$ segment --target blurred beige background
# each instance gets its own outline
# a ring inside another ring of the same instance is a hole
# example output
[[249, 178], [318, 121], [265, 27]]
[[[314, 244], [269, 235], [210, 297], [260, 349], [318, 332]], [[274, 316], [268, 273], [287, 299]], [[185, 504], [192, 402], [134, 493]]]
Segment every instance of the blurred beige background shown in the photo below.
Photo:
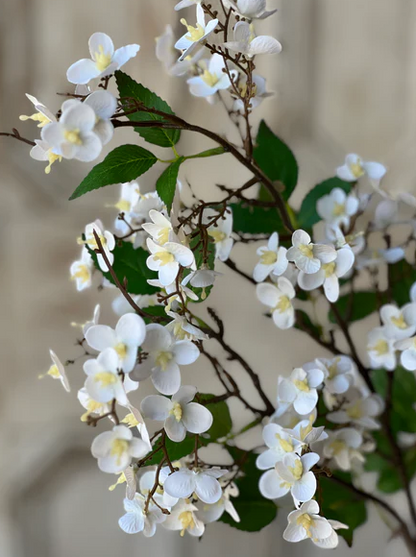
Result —
[[[89, 318], [96, 302], [107, 303], [102, 322], [113, 324], [117, 321], [108, 304], [114, 293], [91, 290], [78, 294], [69, 279], [68, 266], [79, 255], [76, 240], [85, 224], [100, 216], [110, 227], [116, 211], [104, 206], [115, 202], [119, 188], [107, 188], [70, 203], [66, 200], [89, 168], [85, 164], [67, 161], [55, 165], [50, 176], [44, 175], [43, 164], [30, 160], [26, 145], [1, 138], [0, 210], [1, 320], [0, 463], [0, 557], [68, 557], [145, 555], [149, 552], [160, 555], [203, 557], [214, 554], [231, 556], [320, 555], [327, 554], [306, 543], [292, 546], [280, 540], [287, 512], [282, 512], [278, 522], [257, 535], [244, 534], [220, 524], [209, 527], [202, 542], [162, 530], [150, 541], [141, 536], [127, 536], [118, 529], [117, 521], [122, 512], [123, 488], [111, 494], [107, 489], [114, 479], [99, 472], [88, 448], [96, 432], [80, 423], [81, 409], [75, 395], [84, 380], [81, 368], [69, 369], [74, 395], [66, 395], [56, 381], [36, 379], [39, 373], [49, 368], [48, 348], [52, 347], [64, 360], [78, 354], [71, 321], [84, 322]], [[350, 150], [390, 166], [388, 185], [402, 189], [414, 189], [416, 174], [414, 163], [416, 119], [416, 0], [269, 0], [270, 8], [279, 7], [278, 15], [258, 25], [259, 32], [274, 34], [284, 44], [283, 54], [258, 60], [258, 71], [268, 77], [268, 87], [277, 94], [260, 107], [254, 118], [266, 117], [277, 133], [290, 143], [300, 162], [302, 180], [293, 200], [299, 202], [304, 192], [319, 180], [329, 176]], [[87, 40], [94, 31], [106, 31], [118, 46], [136, 41], [142, 45], [141, 53], [125, 69], [168, 101], [179, 114], [222, 133], [230, 133], [222, 106], [209, 107], [204, 100], [190, 98], [184, 81], [167, 78], [154, 55], [154, 40], [169, 22], [176, 25], [175, 0], [0, 0], [0, 128], [5, 131], [16, 125], [28, 137], [37, 137], [37, 130], [32, 123], [20, 123], [17, 116], [31, 112], [23, 93], [30, 92], [55, 110], [62, 100], [54, 93], [70, 91], [64, 74], [71, 63], [87, 55]], [[300, 333], [278, 331], [264, 315], [251, 286], [227, 272], [209, 302], [225, 317], [228, 341], [238, 348], [260, 373], [266, 389], [274, 398], [277, 375], [322, 354], [320, 349]], [[225, 155], [212, 163], [188, 161], [181, 174], [201, 196], [215, 195], [214, 182], [238, 186], [246, 175]], [[387, 544], [390, 533], [374, 509], [370, 509], [370, 524], [357, 532], [354, 549], [350, 552], [343, 543], [336, 551], [337, 557], [375, 553], [381, 556], [406, 554], [400, 540]], [[203, 358], [183, 375], [208, 393], [218, 388]], [[209, 142], [185, 133], [180, 148], [184, 154], [212, 146]], [[233, 258], [249, 273], [255, 260], [253, 247], [244, 251], [237, 247]], [[238, 404], [232, 405], [237, 425], [246, 423], [249, 418]], [[153, 188], [158, 169], [140, 180], [144, 190]], [[130, 131], [121, 131], [116, 142], [134, 140]], [[242, 370], [229, 366], [248, 390]], [[140, 387], [141, 396], [152, 389], [146, 383]], [[256, 340], [254, 352], [247, 349], [254, 336]]]

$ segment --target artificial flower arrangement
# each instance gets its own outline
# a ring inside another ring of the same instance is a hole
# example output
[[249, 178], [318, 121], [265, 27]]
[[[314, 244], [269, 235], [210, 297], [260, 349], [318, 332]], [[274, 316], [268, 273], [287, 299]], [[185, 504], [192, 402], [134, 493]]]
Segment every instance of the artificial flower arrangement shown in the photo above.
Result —
[[[111, 38], [103, 33], [94, 33], [89, 40], [90, 57], [74, 63], [67, 71], [68, 81], [76, 86], [56, 114], [30, 95], [36, 114], [20, 117], [38, 122], [41, 139], [28, 140], [16, 130], [3, 134], [32, 145], [31, 157], [47, 162], [46, 174], [56, 162], [68, 159], [89, 162], [97, 159], [117, 128], [131, 127], [131, 143], [117, 147], [92, 169], [71, 196], [72, 200], [107, 185], [122, 184], [114, 230], [109, 232], [100, 220], [88, 224], [78, 242], [82, 245], [80, 258], [71, 265], [70, 273], [79, 291], [91, 287], [93, 275], [100, 277], [100, 285], [120, 291], [112, 306], [119, 319], [115, 327], [100, 323], [100, 306], [84, 327], [78, 344], [84, 353], [63, 363], [51, 350], [52, 365], [47, 373], [70, 391], [67, 368], [84, 357], [85, 384], [77, 393], [84, 410], [81, 420], [92, 427], [104, 419], [109, 429], [94, 439], [91, 450], [101, 472], [119, 475], [115, 485], [126, 484], [125, 511], [118, 524], [126, 533], [153, 536], [160, 527], [201, 538], [209, 524], [218, 520], [243, 531], [258, 531], [274, 522], [281, 497], [293, 505], [282, 537], [289, 542], [308, 541], [322, 548], [336, 548], [340, 535], [351, 546], [355, 529], [366, 523], [368, 502], [377, 507], [394, 535], [402, 536], [411, 554], [416, 554], [416, 510], [410, 483], [416, 471], [416, 274], [414, 256], [416, 199], [407, 192], [392, 194], [382, 188], [386, 167], [351, 153], [328, 180], [311, 187], [298, 210], [289, 203], [298, 180], [298, 165], [290, 148], [263, 122], [255, 121], [255, 110], [268, 96], [265, 79], [255, 72], [255, 56], [278, 54], [282, 47], [275, 38], [255, 33], [262, 20], [273, 15], [263, 0], [219, 0], [215, 7], [201, 0], [181, 0], [174, 10], [197, 9], [190, 26], [184, 18], [185, 34], [176, 41], [170, 25], [156, 43], [156, 55], [171, 76], [186, 79], [191, 94], [212, 104], [220, 100], [241, 137], [240, 145], [175, 114], [164, 100], [119, 69], [140, 52], [136, 43], [115, 50]], [[261, 375], [229, 343], [219, 311], [208, 307], [210, 321], [198, 317], [198, 303], [207, 304], [212, 287], [221, 288], [221, 272], [237, 273], [253, 285], [253, 294], [281, 336], [294, 327], [313, 339], [322, 349], [322, 356], [276, 378], [276, 397], [270, 397], [261, 386]], [[192, 206], [185, 206], [178, 174], [188, 159], [219, 157], [226, 153], [251, 174], [247, 183], [220, 188], [217, 202], [194, 199]], [[201, 356], [219, 380], [219, 395], [198, 392], [198, 377], [193, 385], [182, 385], [181, 366], [192, 365]], [[258, 262], [249, 276], [229, 258], [236, 243], [244, 243], [248, 251], [257, 242]], [[368, 331], [365, 358], [350, 332], [351, 324], [377, 312], [380, 325]], [[255, 406], [242, 394], [236, 378], [226, 369], [228, 360], [234, 360], [247, 375], [262, 404]], [[181, 154], [181, 133], [201, 134], [212, 141], [214, 147], [201, 153]], [[254, 417], [241, 431], [234, 429], [227, 401], [235, 397]], [[137, 179], [157, 163], [162, 169], [153, 192], [142, 194]], [[400, 491], [404, 492], [409, 520], [384, 495]], [[254, 449], [239, 448], [239, 436], [250, 430], [260, 432]], [[150, 379], [156, 393], [139, 400], [138, 383]], [[208, 460], [213, 443], [227, 456], [221, 466]], [[150, 150], [151, 144], [166, 148], [166, 160], [160, 160]], [[222, 348], [223, 357], [213, 356], [212, 345]], [[376, 486], [367, 487], [370, 475]]]

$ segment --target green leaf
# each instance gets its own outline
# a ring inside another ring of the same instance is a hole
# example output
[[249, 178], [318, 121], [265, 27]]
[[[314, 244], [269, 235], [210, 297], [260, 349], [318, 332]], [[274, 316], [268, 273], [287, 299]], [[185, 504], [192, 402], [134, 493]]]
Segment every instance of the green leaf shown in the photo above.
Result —
[[[322, 333], [321, 327], [316, 326], [311, 320], [309, 316], [305, 311], [301, 310], [296, 310], [296, 318], [294, 327], [299, 330], [303, 331], [305, 329], [312, 332], [316, 335], [320, 337]], [[304, 329], [300, 326], [303, 325]]]
[[[336, 306], [340, 312], [344, 320], [350, 323], [364, 318], [377, 311], [378, 305], [377, 293], [373, 292], [354, 292], [351, 305], [351, 293], [340, 297], [336, 303]], [[331, 322], [336, 323], [336, 319], [332, 311], [330, 311], [329, 316]]]
[[[124, 100], [124, 105], [128, 110], [129, 99], [133, 99], [142, 103], [146, 108], [152, 108], [174, 116], [174, 113], [167, 103], [147, 88], [133, 80], [130, 76], [119, 70], [115, 72], [116, 81], [120, 97]], [[172, 147], [180, 140], [180, 129], [144, 128], [138, 127], [134, 130], [142, 136], [147, 142], [163, 147]], [[166, 121], [163, 116], [148, 113], [139, 111], [127, 116], [130, 121], [156, 121], [154, 122]]]
[[[206, 246], [206, 257], [204, 261], [204, 246], [201, 240], [201, 236], [199, 233], [191, 239], [190, 248], [193, 251], [197, 268], [200, 269], [205, 264], [206, 268], [214, 271], [215, 263], [215, 244], [212, 238], [208, 235], [208, 242]], [[210, 294], [213, 286], [203, 288], [195, 287], [188, 283], [187, 287], [191, 289], [198, 297], [198, 300], [194, 303], [200, 303], [206, 300]], [[184, 275], [185, 276], [191, 272], [191, 270], [185, 270]]]
[[231, 500], [240, 518], [240, 522], [236, 522], [225, 512], [219, 520], [239, 530], [250, 532], [260, 531], [274, 520], [277, 514], [277, 508], [273, 501], [263, 498], [258, 489], [258, 482], [263, 471], [258, 470], [255, 465], [257, 455], [251, 452], [244, 451], [235, 447], [227, 447], [235, 462], [241, 463], [241, 469], [245, 475], [235, 480], [235, 482], [239, 490], [239, 496]]
[[276, 209], [271, 208], [267, 208], [252, 206], [239, 202], [229, 206], [233, 212], [233, 230], [238, 233], [261, 234], [270, 234], [276, 231], [279, 232], [286, 232], [280, 217]]
[[[195, 436], [188, 436], [182, 441], [178, 443], [175, 442], [166, 437], [166, 447], [170, 460], [173, 462], [181, 458], [190, 455], [194, 451], [195, 445]], [[146, 466], [149, 466], [159, 464], [162, 459], [164, 455], [160, 449], [150, 460], [146, 461]], [[157, 448], [160, 443], [159, 439], [155, 444], [154, 448]]]
[[390, 284], [394, 301], [400, 306], [404, 305], [410, 302], [410, 298], [409, 294], [411, 286], [416, 282], [416, 270], [412, 265], [405, 260], [402, 260], [397, 263], [392, 265], [388, 265], [389, 279]]
[[232, 422], [229, 408], [226, 402], [222, 401], [210, 404], [209, 400], [215, 397], [215, 395], [209, 394], [199, 394], [199, 402], [205, 406], [213, 414], [213, 423], [207, 434], [210, 438], [205, 440], [205, 436], [200, 438], [204, 445], [224, 437], [231, 431], [232, 426]]
[[321, 220], [317, 212], [316, 207], [317, 201], [322, 197], [329, 194], [334, 188], [339, 188], [348, 193], [351, 191], [351, 184], [336, 177], [324, 181], [314, 187], [305, 197], [302, 202], [298, 218], [298, 224], [300, 228], [309, 230], [320, 220]]
[[253, 154], [256, 163], [267, 176], [272, 181], [280, 182], [284, 187], [282, 194], [283, 198], [287, 201], [295, 188], [298, 180], [298, 166], [295, 158], [292, 152], [287, 145], [274, 134], [263, 120], [260, 125]]
[[177, 180], [180, 166], [185, 159], [181, 157], [174, 162], [169, 165], [161, 175], [157, 181], [156, 186], [156, 190], [162, 200], [166, 205], [168, 214], [170, 214], [171, 209], [176, 190]]
[[[114, 258], [113, 268], [119, 281], [123, 284], [126, 278], [127, 284], [127, 289], [130, 294], [153, 294], [159, 290], [148, 284], [146, 279], [154, 278], [154, 273], [147, 268], [146, 261], [149, 255], [144, 249], [140, 248], [134, 249], [132, 242], [118, 242], [113, 250]], [[109, 272], [103, 272], [98, 265], [96, 253], [92, 250], [87, 248], [93, 259], [95, 267], [99, 270], [108, 281], [115, 285], [114, 279]]]
[[[344, 538], [350, 547], [352, 544], [354, 530], [367, 521], [367, 512], [364, 500], [346, 487], [338, 484], [329, 478], [321, 476], [319, 480], [320, 489], [317, 490], [320, 495], [319, 501], [321, 509], [321, 513], [325, 518], [337, 520], [344, 523], [349, 526], [349, 529], [341, 529], [336, 532]], [[351, 474], [338, 472], [333, 475], [351, 484]]]
[[75, 199], [93, 190], [109, 185], [132, 181], [149, 170], [158, 159], [150, 152], [136, 145], [131, 145], [127, 144], [116, 148], [111, 152], [107, 156], [103, 161], [95, 166], [71, 195], [70, 200]]

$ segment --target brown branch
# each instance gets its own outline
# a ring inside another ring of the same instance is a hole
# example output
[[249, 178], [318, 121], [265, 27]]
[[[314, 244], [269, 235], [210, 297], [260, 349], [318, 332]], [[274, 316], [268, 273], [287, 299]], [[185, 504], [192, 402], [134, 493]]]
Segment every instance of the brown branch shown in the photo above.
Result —
[[16, 128], [13, 128], [12, 131], [13, 133], [4, 132], [0, 132], [0, 136], [9, 137], [11, 137], [34, 147], [37, 144], [35, 142], [26, 138], [22, 137]]

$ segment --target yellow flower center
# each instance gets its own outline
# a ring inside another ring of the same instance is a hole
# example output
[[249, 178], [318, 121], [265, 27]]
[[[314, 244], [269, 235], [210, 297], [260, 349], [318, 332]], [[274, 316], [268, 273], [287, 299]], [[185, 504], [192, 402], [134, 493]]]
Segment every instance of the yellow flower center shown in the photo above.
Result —
[[308, 383], [306, 378], [303, 380], [296, 380], [295, 379], [294, 384], [300, 391], [305, 392], [309, 392], [310, 390]]
[[174, 355], [170, 352], [160, 352], [157, 356], [155, 360], [156, 365], [160, 367], [162, 371], [166, 371], [168, 364], [172, 359]]
[[157, 236], [159, 244], [162, 245], [168, 242], [169, 238], [170, 228], [168, 227], [164, 227], [166, 228], [161, 229], [158, 234]]
[[47, 152], [48, 159], [49, 163], [46, 167], [45, 169], [45, 173], [48, 174], [51, 172], [51, 168], [52, 164], [58, 160], [59, 160], [60, 163], [62, 161], [62, 157], [61, 155], [57, 155], [51, 151], [53, 150], [51, 149], [50, 148]]
[[127, 480], [123, 471], [119, 476], [115, 484], [111, 485], [108, 489], [110, 490], [108, 491], [114, 491], [118, 484], [119, 485], [125, 483], [126, 483]]
[[356, 163], [352, 163], [349, 167], [352, 173], [356, 179], [357, 179], [364, 175], [365, 172], [362, 166], [361, 161], [359, 158]]
[[157, 253], [154, 257], [154, 259], [161, 262], [161, 266], [171, 263], [175, 261], [174, 255], [166, 251], [162, 251]]
[[131, 203], [128, 201], [124, 199], [120, 199], [116, 205], [114, 206], [117, 208], [122, 212], [129, 212], [131, 209]]
[[299, 459], [297, 460], [296, 460], [293, 467], [289, 467], [290, 472], [291, 471], [295, 481], [296, 481], [300, 480], [303, 474], [303, 467], [302, 463], [300, 459]]
[[303, 527], [306, 530], [308, 537], [312, 537], [312, 535], [310, 531], [310, 529], [314, 524], [314, 522], [311, 516], [305, 513], [300, 516], [296, 521], [298, 525]]
[[181, 421], [182, 417], [182, 408], [180, 404], [178, 403], [174, 403], [174, 404], [171, 410], [170, 409], [170, 414], [173, 415], [178, 422]]
[[104, 49], [102, 45], [99, 45], [98, 50], [99, 51], [95, 53], [95, 61], [97, 69], [101, 72], [102, 72], [107, 69], [107, 67], [111, 64], [112, 58], [113, 57], [109, 54], [104, 54]]
[[124, 359], [126, 357], [127, 351], [127, 346], [123, 343], [119, 342], [115, 347], [114, 345], [114, 348], [118, 355], [120, 359]]
[[198, 23], [197, 22], [196, 27], [192, 27], [191, 25], [188, 25], [187, 21], [183, 18], [179, 21], [187, 28], [188, 32], [186, 36], [187, 39], [193, 42], [197, 42], [198, 41], [204, 36], [205, 32], [204, 28]]
[[30, 116], [22, 115], [18, 118], [22, 121], [25, 121], [30, 120], [39, 122], [38, 126], [36, 127], [41, 128], [42, 128], [52, 121], [46, 116], [40, 112], [38, 112]]
[[340, 453], [345, 447], [345, 442], [341, 440], [335, 440], [330, 444], [330, 448], [332, 449], [334, 455], [336, 455]]
[[121, 421], [121, 423], [123, 423], [127, 424], [129, 428], [136, 427], [139, 423], [139, 422], [136, 418], [133, 413], [128, 413]]
[[221, 242], [227, 237], [225, 233], [217, 229], [213, 229], [208, 231], [209, 237], [210, 235], [213, 239], [215, 243], [217, 243]]
[[334, 215], [332, 216], [338, 217], [344, 215], [345, 211], [345, 204], [335, 203], [332, 214]]
[[124, 453], [128, 451], [129, 446], [129, 442], [127, 440], [123, 439], [114, 439], [111, 445], [111, 450], [110, 452], [111, 456], [116, 456], [117, 458], [117, 462], [118, 466], [121, 462], [121, 459]]
[[206, 68], [201, 76], [202, 80], [210, 87], [214, 87], [218, 82], [219, 81], [219, 77], [217, 75], [210, 73]]
[[118, 379], [116, 375], [110, 372], [98, 372], [94, 377], [95, 382], [100, 382], [101, 384], [101, 388], [103, 388], [107, 387], [116, 383]]
[[291, 303], [290, 299], [286, 296], [282, 295], [283, 296], [280, 296], [279, 300], [275, 308], [274, 307], [275, 312], [276, 310], [280, 312], [280, 313], [284, 313], [286, 311], [291, 307]]
[[361, 409], [358, 403], [354, 404], [354, 405], [347, 409], [346, 413], [351, 419], [356, 420], [361, 418], [363, 414]]
[[302, 244], [298, 246], [299, 251], [305, 256], [311, 259], [313, 258], [313, 245], [311, 244]]
[[322, 263], [322, 268], [325, 274], [326, 279], [327, 278], [331, 276], [335, 273], [336, 263], [334, 262], [329, 262], [331, 263], [323, 264]]
[[80, 418], [82, 422], [86, 422], [88, 418], [89, 415], [94, 413], [99, 414], [103, 408], [103, 404], [92, 399], [90, 399], [87, 405], [87, 412], [84, 413]]
[[401, 315], [398, 317], [393, 317], [392, 316], [391, 321], [393, 324], [394, 325], [400, 329], [405, 329], [409, 326], [408, 325], [405, 320], [403, 314], [399, 314]]
[[368, 348], [376, 353], [378, 357], [388, 353], [389, 351], [389, 346], [386, 340], [380, 339], [376, 344], [371, 347]]
[[79, 129], [76, 129], [72, 130], [67, 130], [64, 132], [64, 136], [66, 140], [72, 144], [77, 145], [82, 145], [82, 140], [80, 135], [80, 131]]
[[51, 366], [46, 374], [56, 379], [60, 378], [61, 376], [61, 375], [57, 366], [55, 364]]
[[85, 283], [89, 281], [91, 275], [88, 267], [84, 264], [79, 264], [77, 270], [71, 277], [74, 281], [76, 279], [80, 279], [82, 283]]
[[260, 260], [261, 264], [266, 265], [272, 265], [276, 263], [277, 259], [277, 253], [273, 251], [266, 251], [261, 255]]
[[286, 452], [292, 452], [293, 450], [293, 443], [291, 439], [287, 440], [282, 438], [279, 434], [276, 434], [276, 438], [277, 438], [282, 449]]
[[184, 511], [179, 515], [179, 519], [182, 525], [182, 530], [180, 534], [183, 538], [186, 529], [192, 529], [195, 527], [195, 523], [193, 515], [194, 514], [190, 511]]
[[333, 379], [337, 374], [338, 367], [337, 367], [339, 362], [339, 358], [335, 358], [337, 359], [327, 368], [328, 370], [328, 377], [329, 379]]

